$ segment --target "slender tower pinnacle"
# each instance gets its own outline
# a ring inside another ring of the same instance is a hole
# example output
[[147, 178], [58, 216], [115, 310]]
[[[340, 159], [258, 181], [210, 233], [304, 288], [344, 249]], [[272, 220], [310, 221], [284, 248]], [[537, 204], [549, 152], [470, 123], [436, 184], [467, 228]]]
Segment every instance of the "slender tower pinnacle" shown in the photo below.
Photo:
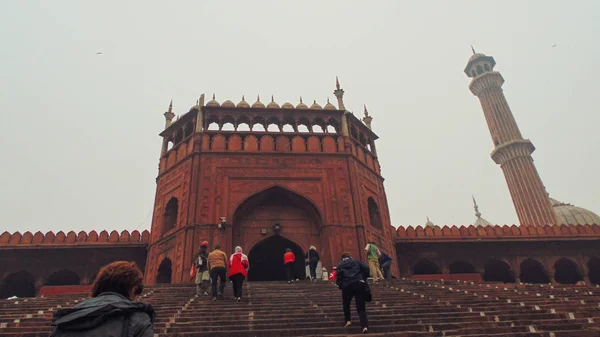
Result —
[[474, 53], [470, 58], [464, 71], [472, 80], [469, 86], [470, 91], [479, 98], [490, 132], [494, 146], [491, 156], [495, 163], [499, 164], [504, 173], [515, 208], [521, 225], [543, 225], [556, 224], [556, 217], [551, 205], [550, 200], [533, 162], [531, 155], [535, 149], [530, 140], [523, 138], [513, 115], [503, 93], [502, 87], [504, 80], [501, 74], [494, 70], [495, 61], [492, 57], [479, 53]]
[[165, 129], [169, 127], [171, 124], [175, 115], [172, 110], [173, 106], [173, 103], [171, 99], [168, 109], [168, 111], [164, 113], [165, 119]]
[[336, 75], [336, 90], [333, 92], [337, 99], [338, 103], [338, 109], [341, 110], [345, 110], [345, 107], [343, 101], [344, 90], [342, 89], [341, 89], [338, 78]]
[[368, 111], [366, 105], [364, 105], [364, 116], [365, 116], [362, 120], [366, 125], [369, 129], [372, 129], [371, 124], [373, 117], [370, 116]]

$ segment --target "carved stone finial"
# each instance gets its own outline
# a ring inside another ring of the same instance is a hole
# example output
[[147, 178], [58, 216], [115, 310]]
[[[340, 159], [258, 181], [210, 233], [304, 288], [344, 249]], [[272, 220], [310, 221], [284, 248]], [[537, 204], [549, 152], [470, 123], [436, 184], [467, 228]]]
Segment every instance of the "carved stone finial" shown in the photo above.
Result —
[[214, 101], [215, 99], [215, 93], [213, 93], [212, 98]]
[[272, 102], [274, 102], [274, 97], [272, 94], [271, 101]]
[[340, 90], [338, 89], [340, 89], [340, 85], [339, 80], [337, 75], [336, 77], [336, 89]]
[[474, 197], [473, 195], [472, 198], [474, 206], [475, 214], [477, 218], [481, 218], [481, 213], [479, 211], [478, 206]]
[[475, 54], [476, 52], [473, 46], [474, 45], [471, 45], [472, 53]]
[[369, 114], [365, 103], [364, 106], [364, 113], [365, 117], [369, 117]]
[[245, 101], [245, 97], [246, 96], [242, 95], [242, 101]]
[[303, 103], [302, 96], [300, 96], [300, 103]]
[[173, 105], [173, 101], [171, 98], [168, 110], [168, 112], [172, 112]]

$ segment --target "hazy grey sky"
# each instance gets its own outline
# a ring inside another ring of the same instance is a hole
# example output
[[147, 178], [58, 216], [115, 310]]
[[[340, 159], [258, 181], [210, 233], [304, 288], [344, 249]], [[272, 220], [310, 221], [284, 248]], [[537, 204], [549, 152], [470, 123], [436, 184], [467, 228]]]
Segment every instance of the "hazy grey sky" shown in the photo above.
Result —
[[332, 100], [336, 74], [346, 92], [346, 107], [360, 114], [365, 103], [374, 118], [373, 129], [381, 137], [377, 144], [393, 225], [423, 225], [428, 215], [435, 224], [471, 224], [475, 218], [470, 195], [475, 194], [484, 217], [492, 223], [516, 223], [517, 219], [501, 170], [489, 157], [493, 145], [477, 98], [470, 93], [463, 69], [471, 54], [470, 43], [480, 52], [494, 56], [505, 79], [505, 93], [524, 136], [536, 144], [535, 164], [552, 197], [600, 212], [600, 159], [598, 85], [600, 70], [600, 2], [596, 1], [244, 1], [4, 1], [0, 2], [0, 98], [2, 159], [0, 167], [0, 231], [149, 229], [161, 141], [157, 135], [165, 124], [163, 114], [172, 97], [177, 115], [187, 111], [202, 92], [238, 102], [244, 93], [249, 101], [273, 94], [280, 104], [289, 101], [296, 105], [301, 94], [307, 102]]

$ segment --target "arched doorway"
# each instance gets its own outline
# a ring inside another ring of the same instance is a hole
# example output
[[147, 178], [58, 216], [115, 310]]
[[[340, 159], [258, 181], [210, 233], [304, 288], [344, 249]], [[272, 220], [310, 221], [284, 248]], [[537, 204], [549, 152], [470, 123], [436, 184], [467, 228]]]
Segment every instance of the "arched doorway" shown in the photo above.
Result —
[[232, 239], [232, 247], [239, 246], [246, 249], [270, 236], [280, 235], [300, 246], [302, 250], [308, 249], [309, 245], [321, 246], [320, 238], [321, 214], [313, 203], [301, 195], [279, 186], [273, 186], [251, 196], [239, 205], [233, 214]]
[[441, 274], [441, 270], [440, 269], [434, 262], [427, 260], [420, 260], [413, 268], [413, 275], [424, 275]]
[[592, 284], [600, 284], [600, 259], [596, 257], [592, 257], [588, 262], [587, 264], [589, 273], [588, 274], [590, 280]]
[[25, 271], [18, 271], [20, 272], [13, 273], [4, 278], [0, 284], [0, 299], [5, 299], [9, 297], [15, 296], [20, 297], [35, 297], [36, 293], [34, 276]]
[[172, 267], [172, 263], [170, 259], [166, 258], [160, 263], [160, 264], [158, 268], [156, 280], [156, 283], [171, 283]]
[[515, 282], [515, 280], [511, 270], [509, 264], [501, 260], [495, 259], [487, 262], [484, 267], [485, 270], [484, 275], [484, 281], [489, 282], [499, 282], [510, 283]]
[[551, 283], [546, 273], [544, 266], [538, 261], [534, 259], [526, 259], [521, 263], [520, 267], [521, 271], [520, 278], [521, 281], [527, 283]]
[[80, 285], [80, 278], [78, 274], [72, 271], [68, 270], [61, 270], [51, 274], [44, 285], [51, 286], [75, 285]]
[[286, 280], [286, 274], [283, 262], [283, 256], [286, 248], [290, 248], [296, 257], [295, 268], [296, 278], [305, 279], [305, 272], [304, 253], [301, 247], [292, 241], [280, 235], [272, 235], [253, 246], [248, 255], [250, 267], [248, 274], [248, 281], [281, 281]]
[[580, 273], [576, 264], [571, 260], [567, 258], [561, 258], [555, 262], [554, 266], [555, 272], [555, 278], [556, 282], [563, 284], [575, 284], [579, 281], [584, 280]]
[[475, 267], [470, 263], [465, 261], [456, 261], [450, 265], [449, 268], [449, 273], [452, 274], [471, 274], [476, 273]]

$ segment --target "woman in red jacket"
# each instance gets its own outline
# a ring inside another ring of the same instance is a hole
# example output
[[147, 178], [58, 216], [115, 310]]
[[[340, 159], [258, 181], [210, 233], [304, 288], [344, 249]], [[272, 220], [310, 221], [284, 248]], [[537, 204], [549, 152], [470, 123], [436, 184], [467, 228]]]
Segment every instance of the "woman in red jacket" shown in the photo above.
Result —
[[228, 275], [233, 284], [233, 290], [235, 299], [237, 302], [241, 302], [242, 293], [242, 289], [243, 283], [247, 275], [247, 271], [249, 267], [249, 262], [247, 256], [242, 252], [242, 248], [238, 245], [235, 249], [235, 253], [231, 255], [228, 265], [229, 265], [229, 271]]
[[297, 279], [294, 272], [295, 256], [291, 249], [287, 248], [285, 251], [284, 258], [284, 267], [285, 265], [287, 275], [288, 283], [290, 283], [294, 282], [294, 279]]

